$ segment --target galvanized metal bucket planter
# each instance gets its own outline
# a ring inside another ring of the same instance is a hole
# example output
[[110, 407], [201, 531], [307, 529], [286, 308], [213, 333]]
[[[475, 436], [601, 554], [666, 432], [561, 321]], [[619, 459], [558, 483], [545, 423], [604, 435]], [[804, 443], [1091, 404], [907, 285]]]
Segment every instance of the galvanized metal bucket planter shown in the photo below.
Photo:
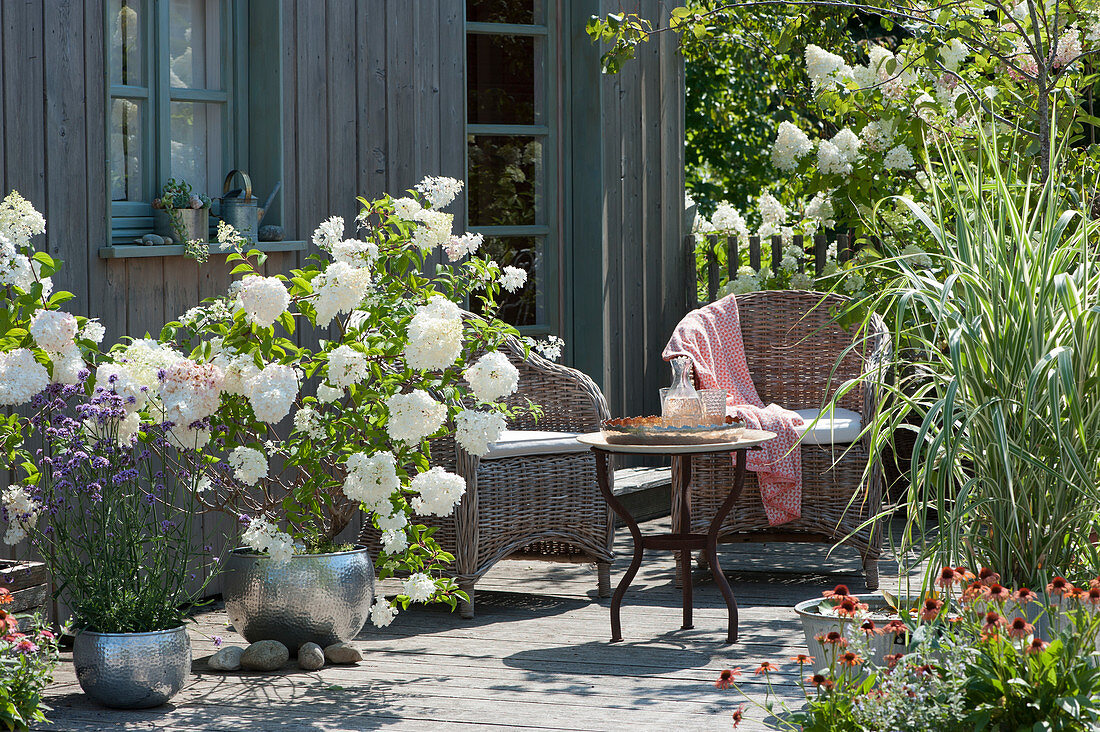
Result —
[[[186, 242], [195, 240], [205, 242], [209, 239], [209, 208], [197, 209], [174, 209], [170, 212], [164, 209], [153, 209], [153, 217], [154, 233], [164, 237], [171, 237], [175, 244], [186, 244]], [[173, 215], [178, 219], [178, 223], [182, 228], [181, 232], [177, 226], [177, 222], [173, 222]], [[182, 241], [181, 236], [185, 237]]]
[[106, 707], [125, 709], [137, 709], [155, 707], [165, 703], [183, 688], [191, 668], [191, 647], [186, 628], [182, 626], [174, 629], [145, 633], [131, 633], [111, 634], [82, 631], [76, 635], [73, 648], [73, 660], [76, 674], [81, 687], [92, 700]]
[[229, 619], [235, 630], [250, 643], [262, 640], [275, 640], [285, 644], [293, 656], [306, 641], [325, 646], [354, 639], [366, 623], [374, 596], [375, 572], [367, 548], [360, 546], [350, 551], [326, 554], [296, 555], [281, 563], [246, 548], [235, 549], [226, 557], [223, 578], [223, 594]]
[[[809, 656], [813, 657], [815, 666], [827, 665], [824, 645], [815, 638], [831, 631], [841, 632], [845, 638], [854, 638], [860, 633], [859, 626], [863, 620], [821, 614], [818, 610], [823, 598], [815, 598], [798, 603], [795, 607], [795, 612], [801, 619]], [[867, 640], [871, 650], [871, 660], [877, 664], [885, 665], [885, 655], [907, 652], [906, 643], [889, 634], [872, 636]], [[883, 596], [879, 594], [854, 595], [859, 602], [867, 604], [871, 613], [881, 612], [885, 613], [891, 609]], [[880, 626], [885, 623], [876, 619], [876, 625]]]

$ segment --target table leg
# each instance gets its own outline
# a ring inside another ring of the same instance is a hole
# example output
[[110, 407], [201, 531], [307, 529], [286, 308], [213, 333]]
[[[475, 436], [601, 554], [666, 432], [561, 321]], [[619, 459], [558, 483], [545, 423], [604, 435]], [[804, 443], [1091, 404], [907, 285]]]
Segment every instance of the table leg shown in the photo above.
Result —
[[720, 527], [742, 492], [745, 477], [746, 463], [746, 450], [737, 450], [736, 455], [736, 463], [734, 477], [734, 484], [725, 501], [714, 516], [708, 531], [706, 545], [706, 553], [714, 579], [727, 605], [728, 611], [728, 622], [727, 645], [737, 641], [738, 623], [738, 613], [735, 598], [718, 560], [717, 543]]
[[[683, 535], [691, 533], [691, 523], [689, 493], [691, 481], [691, 458], [690, 454], [672, 456], [672, 478], [674, 486], [674, 496], [678, 490], [679, 498], [679, 521], [675, 531]], [[682, 549], [680, 553], [683, 617], [682, 629], [693, 629], [692, 611], [693, 599], [693, 590], [691, 572], [692, 555], [690, 549]]]
[[627, 526], [632, 536], [634, 548], [632, 561], [613, 594], [610, 611], [612, 631], [611, 643], [622, 641], [620, 614], [621, 603], [626, 590], [636, 575], [642, 562], [644, 549], [640, 528], [631, 514], [615, 496], [611, 490], [608, 471], [608, 453], [593, 447], [596, 462], [598, 485], [606, 501]]

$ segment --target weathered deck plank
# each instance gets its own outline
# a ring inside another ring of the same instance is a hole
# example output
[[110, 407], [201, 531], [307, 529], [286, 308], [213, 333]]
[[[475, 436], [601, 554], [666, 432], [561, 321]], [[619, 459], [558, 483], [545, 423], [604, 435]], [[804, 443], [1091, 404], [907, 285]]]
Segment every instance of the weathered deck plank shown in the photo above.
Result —
[[[704, 572], [696, 572], [695, 629], [680, 630], [680, 595], [672, 583], [674, 564], [670, 552], [650, 555], [623, 603], [624, 644], [609, 644], [608, 600], [595, 598], [596, 572], [590, 565], [548, 564], [530, 560], [504, 561], [478, 585], [478, 617], [467, 621], [438, 608], [422, 608], [402, 613], [388, 629], [366, 628], [358, 640], [367, 658], [356, 667], [332, 667], [309, 673], [290, 669], [273, 676], [211, 673], [204, 661], [214, 649], [211, 637], [222, 634], [228, 643], [242, 642], [226, 627], [224, 611], [203, 613], [193, 631], [194, 679], [169, 707], [120, 713], [94, 707], [80, 693], [68, 661], [47, 694], [55, 723], [42, 729], [86, 731], [103, 729], [205, 731], [367, 730], [424, 728], [485, 731], [500, 729], [730, 729], [730, 716], [740, 700], [736, 692], [715, 690], [713, 683], [722, 668], [746, 668], [745, 690], [759, 699], [765, 685], [748, 672], [764, 659], [782, 666], [773, 680], [774, 691], [790, 703], [799, 699], [798, 670], [787, 658], [803, 650], [801, 629], [790, 606], [841, 581], [862, 589], [858, 557], [842, 551], [829, 558], [828, 547], [800, 545], [733, 545], [722, 549], [723, 564], [740, 604], [741, 638], [734, 646], [724, 646], [725, 609], [717, 589]], [[622, 571], [630, 537], [620, 531], [615, 579]], [[754, 710], [740, 729], [764, 730], [760, 713]], [[884, 562], [884, 586], [896, 585], [888, 579], [894, 565]], [[648, 529], [655, 530], [666, 520], [649, 522]], [[397, 586], [391, 581], [383, 587], [391, 595]]]

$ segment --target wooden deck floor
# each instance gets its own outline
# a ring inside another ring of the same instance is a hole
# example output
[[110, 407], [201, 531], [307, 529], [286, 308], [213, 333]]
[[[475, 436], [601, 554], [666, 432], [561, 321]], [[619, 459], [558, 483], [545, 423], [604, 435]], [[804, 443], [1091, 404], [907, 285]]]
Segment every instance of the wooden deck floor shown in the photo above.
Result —
[[[48, 693], [53, 730], [260, 730], [264, 731], [409, 729], [700, 730], [730, 730], [732, 713], [740, 700], [735, 691], [717, 691], [712, 684], [723, 667], [744, 666], [747, 691], [761, 698], [765, 686], [750, 673], [764, 659], [780, 665], [775, 691], [792, 703], [800, 698], [797, 669], [787, 658], [804, 650], [801, 629], [791, 605], [843, 581], [856, 590], [865, 587], [854, 550], [843, 549], [830, 558], [824, 545], [731, 545], [722, 549], [722, 561], [740, 605], [741, 636], [737, 645], [724, 646], [725, 607], [715, 586], [703, 572], [696, 575], [694, 630], [680, 630], [680, 595], [671, 582], [674, 565], [671, 553], [650, 554], [623, 605], [624, 643], [609, 644], [608, 600], [596, 600], [594, 566], [520, 561], [501, 562], [479, 585], [476, 619], [467, 620], [432, 607], [403, 612], [387, 629], [365, 628], [358, 640], [366, 660], [355, 667], [329, 667], [317, 672], [285, 671], [277, 676], [210, 672], [204, 661], [213, 652], [212, 635], [224, 636], [226, 643], [243, 643], [226, 625], [226, 615], [220, 609], [203, 614], [193, 629], [194, 679], [170, 705], [154, 710], [122, 712], [96, 708], [79, 691], [68, 655]], [[740, 729], [763, 730], [762, 711], [753, 709]], [[883, 587], [897, 584], [896, 564], [883, 561]], [[618, 532], [620, 555], [630, 552], [629, 533]], [[612, 574], [615, 583], [627, 561], [620, 557]], [[668, 522], [666, 518], [643, 526], [652, 530]]]

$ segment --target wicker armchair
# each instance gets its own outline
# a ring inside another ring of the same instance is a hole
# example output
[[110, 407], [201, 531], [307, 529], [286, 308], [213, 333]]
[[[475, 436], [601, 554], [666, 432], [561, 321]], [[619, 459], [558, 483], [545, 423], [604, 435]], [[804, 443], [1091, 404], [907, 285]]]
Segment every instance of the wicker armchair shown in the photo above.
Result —
[[[833, 320], [830, 308], [848, 301], [844, 297], [804, 291], [764, 291], [736, 296], [748, 367], [761, 400], [793, 410], [820, 409], [842, 383], [861, 377], [887, 361], [891, 348], [889, 332], [879, 315], [874, 316], [866, 333], [847, 331]], [[878, 561], [881, 552], [882, 530], [876, 521], [859, 529], [866, 520], [881, 511], [883, 483], [881, 466], [874, 466], [864, 492], [853, 499], [863, 478], [870, 451], [866, 435], [849, 443], [800, 444], [803, 482], [801, 519], [770, 528], [764, 510], [755, 473], [748, 472], [741, 497], [721, 528], [720, 541], [847, 542], [860, 552], [868, 589], [878, 589]], [[693, 459], [690, 498], [693, 531], [706, 531], [712, 516], [727, 496], [733, 479], [733, 461], [726, 455], [704, 455]], [[839, 400], [838, 406], [858, 413], [863, 427], [873, 420], [881, 402], [877, 390], [865, 380]], [[678, 525], [679, 497], [672, 497], [673, 525]]]
[[[538, 404], [543, 414], [536, 420], [526, 415], [513, 422], [493, 451], [481, 458], [468, 453], [450, 437], [431, 441], [431, 461], [466, 478], [466, 493], [450, 517], [417, 517], [417, 522], [438, 528], [435, 536], [440, 545], [455, 556], [453, 572], [459, 586], [471, 599], [459, 607], [463, 617], [474, 617], [474, 585], [497, 561], [516, 554], [553, 561], [594, 561], [597, 565], [599, 597], [609, 596], [613, 530], [612, 513], [599, 492], [594, 458], [590, 450], [573, 440], [568, 434], [596, 431], [609, 414], [606, 401], [596, 384], [580, 371], [553, 363], [533, 353], [525, 357], [520, 342], [510, 338], [501, 348], [520, 372], [519, 391], [508, 399], [511, 405]], [[366, 521], [359, 540], [377, 552], [380, 533]], [[545, 439], [550, 432], [565, 433], [556, 439]], [[556, 442], [560, 451], [548, 452]]]

